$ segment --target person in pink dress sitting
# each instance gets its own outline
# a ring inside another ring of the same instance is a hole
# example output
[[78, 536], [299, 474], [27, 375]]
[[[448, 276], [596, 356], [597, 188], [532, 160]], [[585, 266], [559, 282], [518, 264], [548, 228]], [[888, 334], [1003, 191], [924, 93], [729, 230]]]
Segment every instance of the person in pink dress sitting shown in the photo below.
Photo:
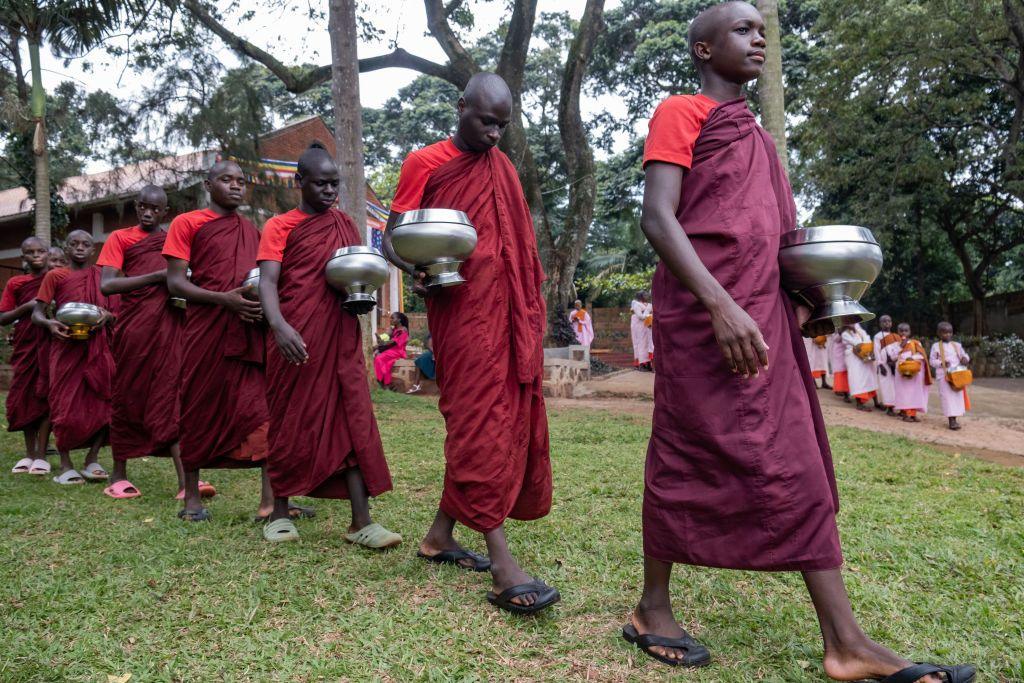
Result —
[[374, 361], [375, 376], [382, 387], [391, 389], [392, 379], [392, 370], [396, 361], [407, 357], [406, 348], [409, 339], [408, 324], [408, 318], [404, 313], [396, 312], [391, 314], [390, 320], [392, 325], [389, 340], [378, 344]]

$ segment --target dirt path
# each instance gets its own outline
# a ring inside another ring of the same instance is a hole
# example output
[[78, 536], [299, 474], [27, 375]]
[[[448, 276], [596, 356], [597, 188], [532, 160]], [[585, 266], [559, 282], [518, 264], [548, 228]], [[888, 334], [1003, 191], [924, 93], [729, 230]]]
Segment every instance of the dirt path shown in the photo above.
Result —
[[[970, 389], [973, 410], [962, 421], [964, 428], [958, 432], [949, 430], [940, 410], [937, 390], [932, 391], [929, 413], [917, 424], [906, 423], [878, 412], [867, 413], [857, 410], [830, 392], [818, 392], [827, 424], [848, 426], [901, 436], [934, 445], [941, 450], [968, 455], [1005, 465], [1024, 467], [1024, 379], [989, 378], [978, 380]], [[549, 399], [548, 404], [554, 407], [582, 407], [650, 417], [653, 407], [653, 374], [627, 370], [596, 379], [578, 388], [578, 399]]]

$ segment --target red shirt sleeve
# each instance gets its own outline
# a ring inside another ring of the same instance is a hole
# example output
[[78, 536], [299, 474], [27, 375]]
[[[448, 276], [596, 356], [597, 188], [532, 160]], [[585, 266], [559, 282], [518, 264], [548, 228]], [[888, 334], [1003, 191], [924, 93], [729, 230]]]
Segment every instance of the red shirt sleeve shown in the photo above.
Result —
[[203, 223], [197, 220], [194, 214], [199, 212], [191, 212], [175, 217], [170, 224], [162, 252], [162, 256], [178, 258], [186, 261], [190, 261], [191, 247], [194, 236]]
[[67, 268], [58, 268], [48, 272], [45, 276], [36, 297], [36, 301], [47, 303], [54, 301], [58, 284], [68, 276], [69, 272]]
[[698, 96], [670, 96], [657, 107], [649, 123], [649, 131], [644, 147], [643, 166], [652, 161], [666, 162], [689, 169], [691, 165], [694, 144], [706, 119], [710, 110], [715, 104], [712, 100]]
[[97, 260], [97, 265], [101, 266], [109, 266], [120, 270], [123, 268], [124, 256], [124, 245], [122, 239], [122, 233], [119, 231], [114, 231], [107, 239], [103, 245], [99, 256]]
[[288, 212], [270, 218], [264, 225], [257, 254], [257, 261], [268, 260], [282, 262], [288, 237], [291, 231], [310, 216], [299, 209], [295, 209]]
[[22, 285], [24, 281], [23, 276], [15, 276], [10, 279], [4, 287], [2, 295], [0, 295], [0, 312], [8, 312], [14, 310], [17, 306], [16, 293]]
[[431, 171], [428, 165], [417, 152], [412, 152], [406, 158], [402, 165], [396, 190], [390, 209], [394, 213], [401, 213], [419, 208], [422, 200], [425, 187]]

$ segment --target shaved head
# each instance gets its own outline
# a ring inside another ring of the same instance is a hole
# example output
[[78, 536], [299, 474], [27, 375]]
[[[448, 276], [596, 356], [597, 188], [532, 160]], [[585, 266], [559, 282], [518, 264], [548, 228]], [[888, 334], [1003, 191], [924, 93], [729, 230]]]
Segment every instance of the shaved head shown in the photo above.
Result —
[[312, 170], [320, 170], [336, 166], [334, 159], [323, 145], [317, 142], [313, 142], [302, 154], [297, 161], [297, 173], [301, 176], [308, 176]]
[[235, 161], [227, 159], [223, 159], [213, 164], [208, 171], [207, 179], [212, 180], [222, 173], [228, 170], [236, 170], [236, 168], [240, 175], [242, 171], [240, 165]]
[[89, 240], [91, 243], [93, 240], [92, 235], [88, 232], [81, 229], [77, 229], [70, 232], [67, 237], [67, 241], [71, 241], [77, 239], [79, 240], [84, 239]]
[[35, 236], [30, 236], [23, 240], [20, 246], [22, 250], [34, 247], [40, 247], [46, 249], [45, 243], [39, 238]]
[[159, 186], [150, 184], [143, 187], [140, 191], [137, 197], [137, 201], [155, 205], [167, 205], [167, 195], [163, 188]]
[[725, 17], [723, 12], [737, 5], [744, 5], [749, 7], [749, 3], [738, 0], [731, 0], [710, 7], [701, 12], [691, 21], [687, 34], [687, 39], [691, 57], [696, 63], [701, 62], [694, 53], [694, 45], [699, 42], [708, 42], [713, 41], [717, 33], [721, 29], [722, 21]]
[[510, 111], [513, 101], [512, 94], [505, 80], [499, 75], [488, 72], [478, 72], [471, 77], [462, 95], [462, 99], [470, 106], [485, 108], [507, 106]]

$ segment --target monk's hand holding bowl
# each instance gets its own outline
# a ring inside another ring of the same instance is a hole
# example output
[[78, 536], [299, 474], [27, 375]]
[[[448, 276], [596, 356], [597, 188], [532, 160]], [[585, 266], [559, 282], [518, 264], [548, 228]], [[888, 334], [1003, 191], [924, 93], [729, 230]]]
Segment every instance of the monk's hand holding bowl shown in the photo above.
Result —
[[723, 305], [710, 310], [713, 330], [727, 364], [734, 373], [740, 374], [747, 378], [756, 377], [760, 367], [767, 368], [769, 364], [767, 353], [769, 349], [757, 324], [736, 302], [730, 298]]
[[419, 270], [413, 273], [414, 278], [413, 293], [423, 298], [435, 296], [442, 288], [438, 285], [426, 286], [425, 281], [429, 276], [425, 271]]
[[65, 340], [69, 339], [69, 329], [66, 325], [55, 319], [48, 320], [46, 325], [53, 337]]
[[834, 332], [834, 326], [830, 319], [821, 320], [808, 325], [805, 330], [805, 325], [812, 315], [812, 309], [808, 306], [791, 299], [799, 327], [804, 337], [814, 338], [820, 336], [826, 336]]
[[262, 318], [262, 309], [259, 301], [254, 301], [247, 298], [243, 295], [249, 290], [250, 286], [243, 286], [223, 293], [222, 306], [235, 313], [245, 322], [259, 322]]
[[297, 365], [305, 364], [309, 359], [306, 345], [300, 334], [292, 327], [287, 323], [282, 320], [280, 323], [272, 327], [278, 346], [282, 354], [288, 362]]

